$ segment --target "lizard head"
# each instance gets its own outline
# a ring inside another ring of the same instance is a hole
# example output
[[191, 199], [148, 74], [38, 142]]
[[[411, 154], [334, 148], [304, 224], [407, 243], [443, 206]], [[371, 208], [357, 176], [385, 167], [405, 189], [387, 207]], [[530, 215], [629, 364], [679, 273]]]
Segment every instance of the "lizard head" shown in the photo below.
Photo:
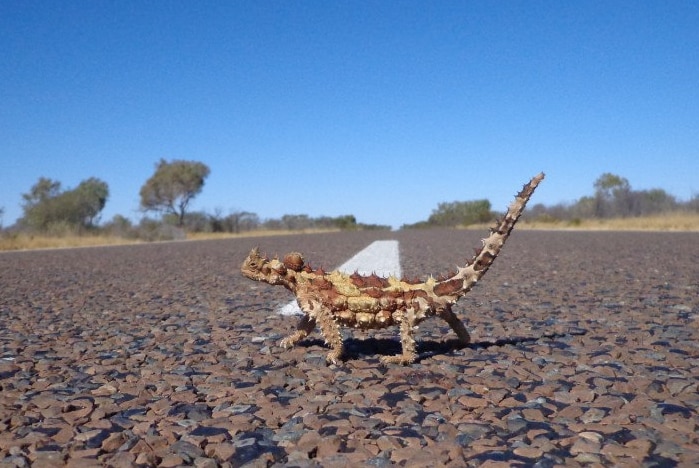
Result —
[[[302, 257], [298, 254], [288, 254], [285, 258], [283, 262], [276, 258], [270, 259], [260, 254], [258, 248], [253, 248], [241, 266], [241, 271], [244, 276], [252, 280], [265, 282], [274, 285], [282, 284], [290, 288], [294, 281], [293, 277], [295, 271], [299, 271], [303, 265]], [[293, 259], [297, 260], [297, 263], [287, 262], [287, 258], [294, 255]], [[286, 263], [290, 263], [287, 267]]]

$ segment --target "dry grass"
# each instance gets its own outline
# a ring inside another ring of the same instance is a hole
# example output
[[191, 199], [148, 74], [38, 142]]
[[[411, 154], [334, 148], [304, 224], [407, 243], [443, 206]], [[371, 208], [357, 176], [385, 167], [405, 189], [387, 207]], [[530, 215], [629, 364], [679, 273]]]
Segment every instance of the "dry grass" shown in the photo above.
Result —
[[[585, 219], [570, 221], [534, 221], [523, 218], [516, 229], [565, 230], [636, 231], [689, 231], [694, 232], [699, 231], [699, 213], [679, 212], [632, 218]], [[466, 229], [488, 229], [491, 224], [481, 224], [467, 226]]]
[[142, 242], [137, 240], [111, 236], [79, 236], [75, 235], [55, 236], [51, 236], [20, 234], [12, 235], [0, 235], [0, 251], [19, 250], [30, 250], [102, 246], [109, 245], [117, 245], [132, 244]]
[[[143, 240], [101, 235], [86, 235], [82, 236], [74, 235], [52, 236], [22, 234], [4, 235], [0, 234], [0, 251], [33, 250], [67, 248], [121, 245], [144, 243]], [[258, 230], [236, 234], [226, 233], [187, 233], [187, 240], [194, 240], [225, 239], [243, 237], [252, 237], [284, 235], [306, 233], [335, 232], [332, 230], [306, 230], [302, 231]]]
[[676, 212], [667, 214], [630, 218], [594, 219], [589, 219], [570, 222], [549, 223], [536, 221], [523, 223], [524, 228], [537, 229], [564, 229], [626, 231], [699, 231], [699, 214], [691, 213]]
[[[543, 222], [524, 219], [517, 225], [517, 229], [574, 230], [637, 231], [686, 231], [699, 232], [699, 214], [695, 213], [678, 212], [660, 215], [634, 218], [602, 219], [567, 221]], [[21, 234], [11, 235], [0, 235], [0, 251], [50, 249], [135, 244], [144, 241], [111, 236], [97, 235], [79, 236], [75, 235], [57, 236], [44, 236]], [[304, 233], [336, 232], [338, 230], [316, 230], [294, 231], [260, 230], [236, 234], [224, 233], [187, 233], [187, 240], [226, 239], [230, 238], [285, 235]], [[491, 224], [479, 224], [466, 227], [471, 230], [487, 230]]]
[[222, 239], [239, 238], [288, 235], [297, 234], [309, 234], [335, 232], [339, 232], [339, 229], [308, 229], [295, 231], [289, 230], [260, 230], [248, 231], [236, 234], [230, 233], [187, 233], [187, 240], [201, 240]]

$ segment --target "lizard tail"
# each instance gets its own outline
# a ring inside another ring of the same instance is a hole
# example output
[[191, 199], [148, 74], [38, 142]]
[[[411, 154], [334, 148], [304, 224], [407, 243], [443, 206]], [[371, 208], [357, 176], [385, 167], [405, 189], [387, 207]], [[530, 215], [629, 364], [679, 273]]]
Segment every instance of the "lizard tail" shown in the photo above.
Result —
[[490, 230], [490, 235], [482, 240], [483, 245], [475, 254], [465, 267], [459, 268], [455, 274], [448, 278], [435, 284], [433, 291], [437, 296], [453, 296], [453, 301], [466, 294], [487, 271], [492, 264], [504, 245], [516, 223], [524, 210], [527, 203], [537, 187], [544, 177], [544, 173], [540, 173], [534, 177], [523, 187], [509, 207], [504, 217], [498, 221]]

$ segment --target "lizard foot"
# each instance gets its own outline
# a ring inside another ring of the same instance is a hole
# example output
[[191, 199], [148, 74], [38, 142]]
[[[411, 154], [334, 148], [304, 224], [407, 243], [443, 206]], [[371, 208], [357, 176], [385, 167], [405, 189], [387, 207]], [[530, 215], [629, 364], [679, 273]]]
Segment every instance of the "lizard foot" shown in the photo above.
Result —
[[380, 359], [381, 364], [385, 366], [392, 364], [408, 365], [414, 362], [417, 356], [418, 355], [412, 354], [406, 355], [402, 354], [401, 355], [387, 356], [381, 356]]
[[279, 346], [286, 349], [292, 348], [295, 344], [297, 340], [294, 340], [294, 336], [290, 336], [283, 339], [279, 342]]
[[338, 366], [342, 364], [342, 360], [341, 358], [342, 354], [342, 350], [332, 350], [326, 357], [326, 361], [329, 365], [332, 364]]
[[308, 336], [308, 332], [304, 330], [298, 330], [291, 334], [280, 341], [279, 345], [280, 347], [288, 349], [292, 347], [307, 336]]

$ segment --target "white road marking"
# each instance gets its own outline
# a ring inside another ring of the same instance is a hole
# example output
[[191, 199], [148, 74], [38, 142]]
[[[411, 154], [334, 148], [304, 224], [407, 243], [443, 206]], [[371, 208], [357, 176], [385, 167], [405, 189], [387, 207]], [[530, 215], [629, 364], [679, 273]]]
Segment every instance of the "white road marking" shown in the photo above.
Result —
[[[394, 276], [400, 279], [401, 273], [399, 250], [399, 244], [397, 240], [384, 240], [374, 242], [355, 255], [346, 262], [336, 269], [340, 271], [351, 274], [357, 271], [364, 276], [373, 273], [383, 277]], [[295, 300], [278, 309], [281, 315], [298, 315], [302, 313]]]

